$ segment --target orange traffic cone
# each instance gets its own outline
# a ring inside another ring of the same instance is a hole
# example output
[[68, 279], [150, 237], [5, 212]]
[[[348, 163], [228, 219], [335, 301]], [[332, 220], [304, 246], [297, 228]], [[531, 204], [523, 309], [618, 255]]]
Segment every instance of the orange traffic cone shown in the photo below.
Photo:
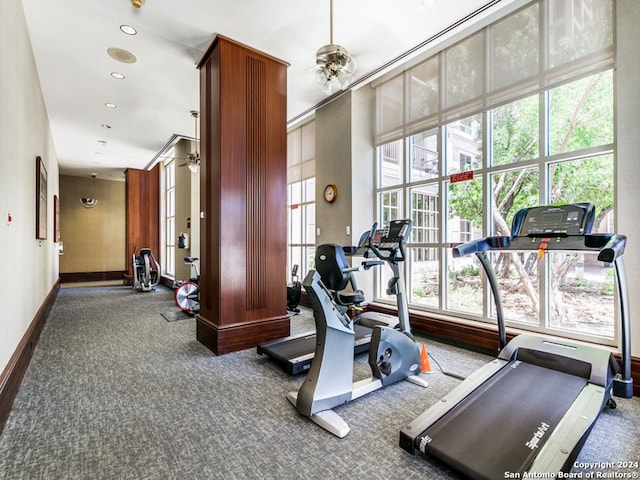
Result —
[[433, 373], [430, 363], [429, 358], [426, 347], [426, 344], [422, 344], [421, 355], [420, 353], [421, 361], [421, 373]]

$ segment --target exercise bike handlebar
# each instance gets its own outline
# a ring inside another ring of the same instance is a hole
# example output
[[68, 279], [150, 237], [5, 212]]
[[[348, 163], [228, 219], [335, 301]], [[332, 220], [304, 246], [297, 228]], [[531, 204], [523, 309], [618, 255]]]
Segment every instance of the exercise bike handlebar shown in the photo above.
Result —
[[378, 247], [373, 241], [377, 231], [378, 223], [374, 221], [374, 223], [368, 237], [368, 247], [376, 256], [382, 260], [391, 263], [405, 262], [406, 256], [404, 246], [404, 242], [402, 241], [396, 242], [397, 248], [384, 249], [389, 251], [389, 255], [384, 255]]

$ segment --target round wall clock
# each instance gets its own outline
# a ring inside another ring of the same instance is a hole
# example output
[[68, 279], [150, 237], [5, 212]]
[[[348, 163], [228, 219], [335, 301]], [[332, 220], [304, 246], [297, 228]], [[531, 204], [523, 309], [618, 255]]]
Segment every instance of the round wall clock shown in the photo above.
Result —
[[333, 203], [337, 198], [338, 193], [337, 186], [334, 184], [329, 184], [325, 187], [324, 192], [324, 200], [329, 203]]

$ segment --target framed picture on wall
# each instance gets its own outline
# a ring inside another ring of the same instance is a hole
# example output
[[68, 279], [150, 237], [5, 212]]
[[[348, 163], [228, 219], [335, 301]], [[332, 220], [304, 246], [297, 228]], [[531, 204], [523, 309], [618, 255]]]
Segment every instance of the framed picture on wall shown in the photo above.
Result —
[[47, 172], [43, 161], [39, 155], [36, 158], [36, 239], [47, 239]]
[[54, 213], [53, 220], [53, 242], [60, 242], [60, 204], [57, 195], [54, 195], [53, 198]]

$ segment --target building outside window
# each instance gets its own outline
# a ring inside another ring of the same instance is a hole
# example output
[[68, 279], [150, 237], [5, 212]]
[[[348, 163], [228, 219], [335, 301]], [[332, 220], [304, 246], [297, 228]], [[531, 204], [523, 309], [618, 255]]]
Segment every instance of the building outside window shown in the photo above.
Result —
[[[614, 73], [613, 4], [611, 0], [576, 2], [568, 0], [541, 0], [529, 4], [377, 87], [378, 218], [383, 224], [394, 218], [412, 218], [413, 226], [406, 272], [410, 306], [464, 319], [495, 322], [495, 308], [476, 256], [452, 258], [451, 245], [490, 235], [510, 235], [512, 218], [519, 209], [542, 204], [588, 202], [596, 206], [595, 232], [613, 231], [615, 220]], [[498, 276], [508, 325], [614, 345], [617, 338], [613, 267], [596, 261], [594, 254], [553, 253], [538, 259], [536, 253], [493, 253], [491, 259]], [[379, 278], [378, 301], [394, 301], [382, 292], [387, 279]], [[398, 112], [404, 112], [404, 121], [398, 122]]]

